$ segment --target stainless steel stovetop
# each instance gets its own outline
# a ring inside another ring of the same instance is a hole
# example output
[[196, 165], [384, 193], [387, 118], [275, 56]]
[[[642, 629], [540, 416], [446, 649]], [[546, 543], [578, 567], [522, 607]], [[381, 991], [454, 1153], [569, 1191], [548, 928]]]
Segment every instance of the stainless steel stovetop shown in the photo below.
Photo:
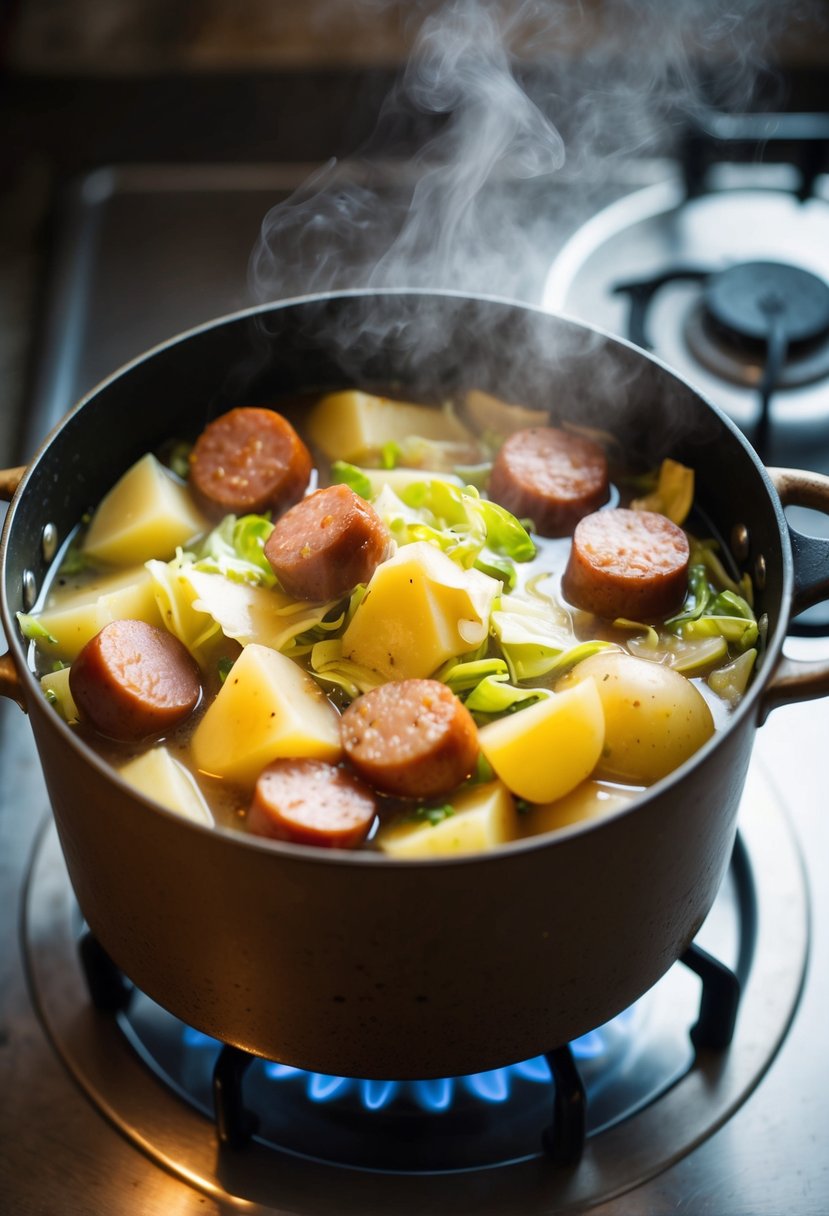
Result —
[[[0, 818], [0, 999], [7, 1042], [2, 1054], [4, 1101], [0, 1109], [0, 1209], [76, 1216], [123, 1211], [145, 1216], [250, 1210], [265, 1213], [547, 1213], [591, 1209], [604, 1216], [682, 1211], [700, 1216], [824, 1216], [829, 1209], [829, 1044], [825, 1029], [829, 976], [829, 823], [825, 811], [825, 741], [829, 735], [829, 700], [778, 710], [759, 732], [740, 823], [757, 904], [747, 946], [734, 946], [734, 873], [700, 939], [711, 950], [725, 937], [726, 953], [749, 954], [733, 1051], [724, 1057], [706, 1055], [658, 1100], [590, 1140], [580, 1174], [558, 1174], [542, 1159], [418, 1179], [302, 1161], [294, 1151], [269, 1156], [258, 1144], [235, 1155], [219, 1150], [210, 1120], [161, 1083], [109, 1016], [95, 1011], [85, 999], [73, 947], [75, 916], [27, 723], [12, 705], [0, 704], [3, 785]], [[104, 169], [78, 183], [62, 202], [29, 417], [29, 451], [71, 402], [119, 363], [175, 332], [248, 302], [245, 267], [264, 212], [306, 176], [302, 166], [279, 169]], [[516, 293], [534, 302], [558, 290], [567, 309], [577, 231], [586, 216], [645, 188], [676, 192], [675, 170], [670, 164], [643, 162], [613, 182], [596, 182], [587, 194], [564, 178], [544, 195], [531, 184], [520, 203], [536, 215], [546, 205], [551, 222], [539, 228], [538, 259], [528, 267]], [[829, 468], [829, 389], [825, 386], [827, 424], [818, 416], [808, 447], [812, 467]], [[829, 642], [792, 638], [792, 654], [829, 654]], [[784, 432], [772, 432], [771, 464], [789, 443]], [[567, 271], [569, 287], [555, 287], [555, 274]]]

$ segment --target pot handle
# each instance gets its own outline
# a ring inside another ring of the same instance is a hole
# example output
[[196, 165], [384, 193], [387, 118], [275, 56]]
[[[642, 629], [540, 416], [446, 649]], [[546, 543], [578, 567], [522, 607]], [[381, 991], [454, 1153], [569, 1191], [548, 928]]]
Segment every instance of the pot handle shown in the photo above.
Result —
[[25, 466], [20, 466], [0, 471], [0, 501], [11, 502], [15, 492], [26, 470]]
[[14, 701], [25, 713], [26, 707], [23, 695], [20, 679], [10, 654], [8, 652], [0, 656], [0, 695]]
[[[8, 652], [0, 656], [0, 696], [6, 697], [16, 702], [25, 713], [26, 707], [18, 673], [10, 654]], [[0, 470], [0, 501], [10, 502], [26, 470], [25, 465], [8, 469]]]
[[[784, 656], [779, 660], [772, 677], [765, 689], [760, 705], [760, 723], [764, 721], [770, 712], [778, 706], [823, 696], [829, 694], [829, 660], [804, 661], [794, 660]], [[792, 616], [829, 597], [829, 539], [805, 536], [789, 526], [794, 564]], [[810, 471], [774, 468], [768, 468], [768, 473], [783, 505], [810, 508], [829, 515], [829, 476]]]

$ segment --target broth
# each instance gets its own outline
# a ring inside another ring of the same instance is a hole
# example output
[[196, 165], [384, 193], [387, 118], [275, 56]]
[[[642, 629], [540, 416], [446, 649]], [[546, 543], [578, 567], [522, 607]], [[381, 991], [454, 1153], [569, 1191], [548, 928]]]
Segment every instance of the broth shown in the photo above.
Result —
[[[478, 557], [491, 579], [506, 562], [515, 581], [509, 589], [502, 583], [496, 601], [503, 616], [514, 605], [537, 615], [541, 636], [545, 614], [572, 638], [572, 646], [594, 647], [593, 662], [603, 654], [622, 652], [665, 669], [690, 665], [689, 684], [700, 694], [718, 731], [725, 727], [731, 706], [709, 683], [711, 673], [728, 667], [739, 654], [752, 649], [728, 639], [720, 646], [715, 624], [698, 670], [693, 669], [693, 645], [662, 626], [605, 620], [567, 604], [560, 588], [571, 545], [570, 537], [550, 539], [532, 535], [535, 554], [530, 560], [514, 561], [483, 546]], [[394, 534], [397, 527], [398, 555], [425, 530], [439, 531], [433, 523], [407, 522], [407, 513], [429, 513], [430, 493], [420, 494], [420, 506], [414, 506], [411, 487], [436, 483], [451, 486], [451, 503], [458, 507], [464, 482], [471, 477], [486, 485], [486, 467], [496, 443], [492, 435], [477, 433], [464, 424], [470, 442], [454, 438], [406, 444], [394, 440], [380, 446], [358, 470], [380, 484], [394, 481], [402, 469], [417, 469], [408, 487], [377, 491], [371, 497]], [[188, 771], [218, 825], [244, 830], [252, 793], [247, 785], [210, 775], [194, 761], [192, 739], [222, 687], [222, 673], [244, 648], [232, 638], [220, 638], [211, 645], [209, 666], [201, 661], [203, 692], [200, 703], [187, 720], [168, 733], [129, 744], [105, 738], [86, 722], [72, 722], [72, 729], [117, 769], [161, 744]], [[518, 808], [507, 838], [536, 834], [607, 813], [640, 792], [647, 782], [610, 777], [600, 770], [563, 795], [539, 806], [513, 793]], [[337, 711], [343, 711], [361, 690], [337, 669], [337, 684], [315, 665], [317, 642], [336, 642], [342, 634], [339, 618], [353, 621], [361, 606], [350, 593], [298, 636], [300, 640], [317, 637], [302, 648], [292, 639], [284, 650], [325, 689]], [[56, 561], [39, 610], [31, 618], [47, 623], [117, 568], [103, 561], [73, 571], [73, 559], [88, 541], [88, 524], [83, 524], [63, 548]], [[452, 799], [491, 782], [495, 774], [480, 768], [470, 779], [444, 797], [419, 802], [378, 793], [379, 815], [364, 844], [371, 848], [383, 847], [391, 829], [428, 820], [430, 830], [453, 815]], [[455, 662], [507, 661], [508, 671], [493, 682], [532, 695], [534, 689], [546, 695], [563, 686], [585, 659], [516, 679], [516, 664], [488, 618], [485, 641]], [[344, 469], [317, 445], [312, 427], [309, 445], [315, 461], [309, 488], [357, 478], [350, 465]], [[607, 507], [628, 506], [636, 495], [624, 471], [614, 470]], [[38, 674], [50, 681], [50, 644], [41, 637], [33, 651]], [[285, 411], [301, 428], [314, 401], [291, 401]], [[501, 712], [473, 711], [479, 728], [501, 719]], [[510, 715], [520, 723], [523, 710], [519, 701], [509, 706]], [[454, 408], [445, 415], [435, 406], [429, 413], [457, 421]], [[692, 518], [695, 527], [708, 531], [698, 511]], [[713, 579], [711, 595], [724, 589]], [[162, 454], [169, 461], [172, 447]], [[446, 674], [446, 661], [437, 670]]]

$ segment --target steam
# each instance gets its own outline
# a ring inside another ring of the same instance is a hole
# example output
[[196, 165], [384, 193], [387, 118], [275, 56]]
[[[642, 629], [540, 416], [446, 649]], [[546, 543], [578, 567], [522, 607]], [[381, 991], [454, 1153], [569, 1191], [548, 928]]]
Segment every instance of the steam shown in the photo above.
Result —
[[[735, 111], [750, 106], [761, 69], [780, 35], [817, 11], [816, 3], [780, 4], [773, 0], [737, 0], [727, 9], [720, 0], [610, 0], [587, 7], [575, 0], [451, 0], [439, 6], [415, 0], [401, 9], [415, 33], [409, 62], [385, 103], [371, 144], [343, 165], [331, 161], [291, 197], [268, 212], [250, 262], [250, 288], [254, 301], [353, 287], [442, 287], [531, 299], [532, 269], [557, 217], [556, 178], [565, 170], [569, 186], [583, 179], [585, 186], [608, 171], [609, 162], [646, 150], [660, 151], [685, 120], [707, 104]], [[391, 170], [383, 158], [399, 126], [419, 120], [430, 128], [430, 135], [405, 165]], [[516, 205], [517, 190], [537, 187], [538, 203], [531, 212]], [[359, 15], [386, 13], [392, 0], [359, 0]]]
[[[505, 231], [504, 216], [510, 202], [489, 189], [494, 185], [553, 175], [564, 163], [564, 145], [556, 127], [522, 88], [513, 72], [508, 52], [511, 25], [523, 22], [530, 5], [519, 6], [523, 13], [506, 22], [496, 5], [458, 0], [424, 19], [408, 66], [383, 107], [373, 145], [344, 167], [332, 161], [291, 198], [268, 212], [251, 262], [250, 289], [259, 303], [295, 292], [300, 277], [303, 291], [323, 291], [343, 287], [446, 287], [514, 295], [519, 290], [522, 270], [538, 243], [533, 224], [523, 230]], [[403, 116], [428, 115], [440, 128], [405, 165], [390, 178], [381, 156], [388, 135]]]
[[[782, 33], [819, 12], [818, 0], [786, 5], [770, 0], [690, 0], [598, 0], [588, 7], [579, 0], [413, 0], [401, 8], [414, 32], [409, 62], [385, 102], [370, 144], [347, 162], [324, 165], [299, 191], [267, 212], [249, 266], [250, 291], [255, 302], [359, 288], [444, 289], [530, 301], [538, 299], [546, 268], [545, 256], [570, 208], [584, 214], [584, 198], [632, 154], [669, 152], [688, 119], [711, 106], [738, 112], [751, 106], [761, 70]], [[395, 309], [386, 329], [381, 309], [367, 305], [352, 309], [327, 331], [327, 343], [358, 377], [367, 352], [391, 345], [396, 361], [417, 355], [422, 362], [447, 343], [447, 335], [424, 308]], [[416, 152], [403, 162], [387, 158], [402, 128], [428, 131]], [[354, 0], [361, 13], [387, 11], [393, 0]], [[533, 357], [527, 350], [509, 353], [518, 364]]]

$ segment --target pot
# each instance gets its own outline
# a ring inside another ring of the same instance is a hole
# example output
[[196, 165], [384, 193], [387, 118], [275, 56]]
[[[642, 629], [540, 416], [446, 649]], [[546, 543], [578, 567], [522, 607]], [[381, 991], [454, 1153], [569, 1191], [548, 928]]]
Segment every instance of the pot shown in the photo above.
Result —
[[[16, 484], [2, 545], [2, 613], [10, 651], [0, 661], [0, 690], [23, 705], [30, 717], [69, 874], [84, 918], [112, 960], [151, 998], [206, 1034], [273, 1060], [330, 1074], [402, 1079], [464, 1074], [535, 1056], [589, 1031], [628, 1007], [682, 955], [705, 919], [728, 865], [755, 728], [776, 705], [829, 693], [829, 663], [798, 664], [780, 655], [789, 616], [829, 595], [829, 544], [791, 534], [782, 509], [791, 502], [829, 513], [829, 478], [801, 472], [765, 470], [734, 424], [667, 368], [631, 345], [569, 320], [503, 301], [444, 293], [389, 291], [311, 297], [235, 314], [171, 340], [108, 378], [69, 413], [27, 468], [2, 475], [7, 496]], [[231, 407], [353, 386], [392, 388], [414, 400], [439, 399], [464, 386], [479, 386], [507, 400], [551, 409], [551, 416], [610, 430], [633, 466], [653, 464], [667, 453], [693, 467], [712, 533], [735, 543], [735, 564], [754, 578], [758, 612], [768, 615], [767, 641], [753, 684], [726, 726], [682, 767], [604, 820], [509, 844], [492, 854], [406, 863], [367, 851], [339, 852], [282, 844], [187, 821], [138, 795], [61, 721], [40, 693], [15, 623], [15, 611], [28, 609], [47, 572], [54, 529], [61, 540], [132, 462], [171, 436], [193, 437], [209, 419]]]

